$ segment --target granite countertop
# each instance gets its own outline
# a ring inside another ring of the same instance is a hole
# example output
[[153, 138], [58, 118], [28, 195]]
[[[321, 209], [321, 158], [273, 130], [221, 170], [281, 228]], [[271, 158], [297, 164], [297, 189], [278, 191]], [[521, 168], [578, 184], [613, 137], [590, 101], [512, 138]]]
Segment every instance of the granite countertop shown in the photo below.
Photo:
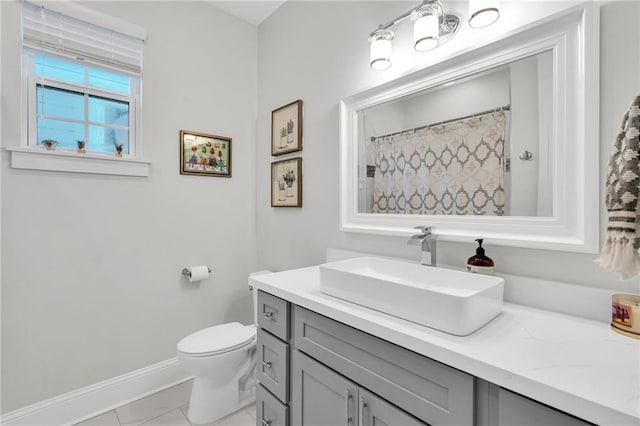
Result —
[[[319, 268], [315, 266], [299, 269], [250, 277], [250, 284], [259, 289], [393, 343], [593, 423], [607, 425], [640, 425], [640, 340], [622, 336], [612, 331], [609, 324], [509, 303], [505, 303], [501, 314], [486, 325], [470, 335], [462, 337], [452, 335], [338, 299], [321, 293], [319, 287]], [[579, 303], [579, 300], [567, 300], [567, 303]]]

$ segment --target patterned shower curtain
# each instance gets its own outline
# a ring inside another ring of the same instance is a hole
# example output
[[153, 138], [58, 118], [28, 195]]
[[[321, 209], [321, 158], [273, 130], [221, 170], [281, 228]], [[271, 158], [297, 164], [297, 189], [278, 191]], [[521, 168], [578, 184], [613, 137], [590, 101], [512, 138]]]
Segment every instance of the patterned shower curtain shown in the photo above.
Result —
[[505, 204], [503, 159], [506, 126], [509, 112], [501, 110], [465, 119], [403, 132], [389, 136], [379, 137], [373, 142], [375, 153], [375, 170], [373, 190], [373, 213], [379, 213], [461, 215], [503, 215]]

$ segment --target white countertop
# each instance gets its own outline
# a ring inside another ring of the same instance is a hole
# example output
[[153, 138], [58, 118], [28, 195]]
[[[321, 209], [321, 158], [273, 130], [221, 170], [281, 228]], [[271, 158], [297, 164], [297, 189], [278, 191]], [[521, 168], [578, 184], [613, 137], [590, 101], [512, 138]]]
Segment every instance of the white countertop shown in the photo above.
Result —
[[[507, 303], [499, 316], [473, 334], [463, 337], [448, 334], [322, 294], [319, 289], [319, 269], [315, 266], [306, 268], [250, 277], [250, 283], [259, 289], [378, 337], [583, 419], [600, 425], [640, 425], [640, 341], [619, 335], [611, 330], [609, 324]], [[580, 300], [567, 300], [566, 303], [580, 303]]]

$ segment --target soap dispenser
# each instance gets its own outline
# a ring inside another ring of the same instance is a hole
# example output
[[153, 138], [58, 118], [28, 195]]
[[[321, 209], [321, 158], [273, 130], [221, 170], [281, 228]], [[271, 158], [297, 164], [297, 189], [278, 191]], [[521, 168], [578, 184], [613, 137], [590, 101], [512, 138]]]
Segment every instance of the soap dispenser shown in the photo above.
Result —
[[467, 264], [467, 271], [474, 273], [489, 275], [495, 275], [495, 268], [493, 260], [485, 255], [485, 251], [483, 247], [482, 248], [483, 239], [477, 239], [474, 241], [478, 242], [478, 247], [476, 250], [476, 254], [468, 259]]

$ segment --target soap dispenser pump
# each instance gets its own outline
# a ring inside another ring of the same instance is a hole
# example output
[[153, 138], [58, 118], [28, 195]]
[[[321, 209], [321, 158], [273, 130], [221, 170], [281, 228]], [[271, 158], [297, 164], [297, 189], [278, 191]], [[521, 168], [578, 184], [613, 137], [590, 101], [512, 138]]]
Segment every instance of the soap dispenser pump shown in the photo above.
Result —
[[489, 275], [495, 275], [495, 268], [493, 260], [485, 255], [485, 249], [482, 247], [483, 239], [477, 239], [474, 241], [478, 242], [478, 246], [476, 250], [476, 254], [468, 259], [467, 264], [467, 271], [474, 273]]

